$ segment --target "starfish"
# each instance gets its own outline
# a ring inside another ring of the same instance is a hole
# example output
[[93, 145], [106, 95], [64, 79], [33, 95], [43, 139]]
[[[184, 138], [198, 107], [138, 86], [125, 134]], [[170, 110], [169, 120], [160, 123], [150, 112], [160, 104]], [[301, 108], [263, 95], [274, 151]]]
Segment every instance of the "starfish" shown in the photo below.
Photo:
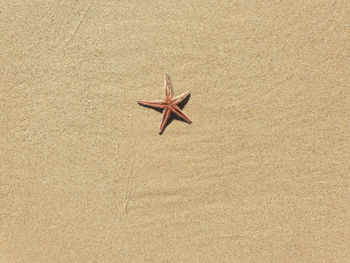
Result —
[[178, 105], [184, 100], [185, 100], [190, 93], [190, 91], [188, 91], [180, 95], [173, 98], [172, 96], [172, 92], [169, 83], [169, 79], [167, 74], [164, 74], [164, 85], [165, 97], [164, 101], [138, 101], [137, 103], [143, 106], [159, 109], [163, 110], [163, 115], [162, 120], [159, 131], [159, 134], [163, 134], [162, 133], [165, 127], [165, 125], [169, 118], [171, 114], [172, 113], [176, 115], [184, 120], [188, 123], [190, 124], [192, 123], [190, 119], [183, 113]]

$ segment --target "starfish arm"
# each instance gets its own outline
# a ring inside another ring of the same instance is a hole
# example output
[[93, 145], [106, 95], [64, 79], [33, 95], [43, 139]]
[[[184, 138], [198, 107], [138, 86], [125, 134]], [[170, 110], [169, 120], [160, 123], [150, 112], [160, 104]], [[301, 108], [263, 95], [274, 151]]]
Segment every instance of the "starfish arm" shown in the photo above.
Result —
[[181, 111], [181, 109], [176, 105], [172, 105], [171, 110], [172, 112], [183, 119], [190, 124], [193, 122]]
[[163, 109], [166, 107], [165, 103], [162, 101], [137, 101], [137, 103], [141, 105], [150, 107], [154, 108]]
[[176, 98], [173, 98], [172, 102], [176, 104], [178, 104], [182, 102], [183, 100], [187, 98], [187, 97], [190, 93], [190, 91], [188, 91], [180, 95], [175, 97]]
[[165, 98], [171, 98], [171, 90], [169, 84], [169, 78], [167, 74], [164, 74], [164, 86], [165, 94]]
[[163, 113], [163, 116], [159, 131], [159, 134], [161, 134], [169, 117], [171, 112], [172, 111], [168, 108], [166, 108]]

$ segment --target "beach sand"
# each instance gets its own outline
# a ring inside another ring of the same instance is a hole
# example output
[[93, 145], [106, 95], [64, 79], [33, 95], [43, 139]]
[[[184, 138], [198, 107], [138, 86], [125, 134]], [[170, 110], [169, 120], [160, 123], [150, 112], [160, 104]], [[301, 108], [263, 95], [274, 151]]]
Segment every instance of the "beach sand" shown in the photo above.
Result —
[[[349, 1], [281, 1], [227, 1], [198, 0], [190, 1], [109, 1], [105, 0], [21, 1], [2, 0], [0, 4], [1, 49], [0, 54], [0, 154], [1, 192], [0, 263], [101, 262], [346, 262], [350, 258], [349, 227], [350, 118]], [[193, 125], [174, 119], [160, 136], [158, 131], [162, 116], [159, 112], [137, 105], [137, 100], [163, 100], [163, 73], [169, 74], [175, 96], [191, 89], [191, 97], [182, 111], [193, 121]]]

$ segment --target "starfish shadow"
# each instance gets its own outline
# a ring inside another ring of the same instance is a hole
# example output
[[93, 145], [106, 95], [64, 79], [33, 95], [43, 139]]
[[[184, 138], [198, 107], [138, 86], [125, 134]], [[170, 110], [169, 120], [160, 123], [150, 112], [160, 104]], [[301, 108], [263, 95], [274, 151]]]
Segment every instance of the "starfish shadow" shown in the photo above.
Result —
[[[167, 127], [174, 119], [180, 121], [187, 123], [186, 121], [176, 115], [172, 113], [166, 123], [163, 130], [160, 134], [161, 135]], [[182, 102], [178, 104], [179, 108], [182, 110], [188, 102], [190, 98], [191, 94], [189, 94]], [[158, 109], [154, 109], [157, 110], [158, 112]], [[162, 112], [162, 110], [159, 111]]]

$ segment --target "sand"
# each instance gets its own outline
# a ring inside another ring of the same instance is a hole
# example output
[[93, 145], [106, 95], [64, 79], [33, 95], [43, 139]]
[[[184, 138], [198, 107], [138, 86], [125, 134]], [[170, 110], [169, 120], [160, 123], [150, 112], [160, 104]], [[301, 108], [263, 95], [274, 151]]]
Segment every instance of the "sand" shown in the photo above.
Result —
[[[350, 116], [349, 1], [296, 0], [228, 1], [195, 0], [191, 1], [148, 1], [66, 0], [58, 1], [28, 0], [3, 0], [0, 4], [0, 168], [1, 178], [0, 212], [0, 263], [103, 262], [346, 262], [350, 257], [349, 228]], [[157, 135], [162, 116], [159, 112], [136, 105], [137, 100], [157, 100], [163, 98], [163, 73], [169, 74], [175, 96], [191, 89], [191, 96], [183, 111], [193, 122], [192, 126], [175, 119], [167, 127], [162, 135]]]

